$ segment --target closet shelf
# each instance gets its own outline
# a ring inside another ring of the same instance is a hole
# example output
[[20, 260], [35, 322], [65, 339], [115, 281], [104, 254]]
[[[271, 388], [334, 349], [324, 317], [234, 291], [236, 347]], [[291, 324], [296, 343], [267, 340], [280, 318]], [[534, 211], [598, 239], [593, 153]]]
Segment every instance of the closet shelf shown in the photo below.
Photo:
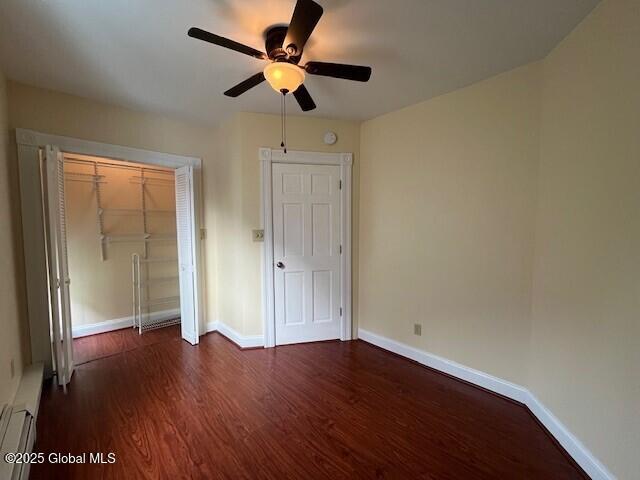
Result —
[[65, 180], [70, 181], [95, 184], [96, 183], [109, 183], [103, 179], [106, 177], [104, 175], [88, 174], [76, 172], [67, 172], [64, 174]]
[[150, 234], [128, 234], [110, 235], [101, 235], [101, 240], [108, 243], [124, 243], [139, 242], [143, 242], [149, 239]]
[[175, 262], [177, 258], [171, 257], [141, 258], [139, 254], [135, 253], [131, 256], [132, 262], [133, 311], [133, 327], [137, 329], [140, 334], [150, 329], [159, 328], [180, 323], [180, 319], [179, 315], [166, 317], [166, 315], [157, 316], [157, 312], [152, 312], [156, 307], [163, 308], [174, 308], [180, 305], [180, 295], [165, 296], [157, 298], [150, 298], [151, 292], [148, 287], [150, 285], [171, 282], [175, 282], [179, 279], [178, 275], [161, 276], [154, 278], [149, 278], [148, 268], [141, 268], [142, 263], [149, 263], [170, 261]]
[[175, 234], [150, 234], [149, 238], [146, 240], [151, 242], [156, 241], [170, 241], [177, 242], [177, 235]]
[[169, 326], [181, 324], [181, 320], [180, 316], [176, 316], [178, 317], [172, 319], [166, 320], [153, 321], [147, 320], [141, 327], [141, 331], [147, 331], [155, 329], [163, 328]]
[[108, 243], [133, 243], [142, 242], [165, 241], [177, 241], [176, 234], [150, 234], [131, 234], [105, 235], [101, 235], [101, 241]]
[[139, 262], [148, 264], [151, 263], [170, 263], [177, 262], [179, 258], [175, 257], [157, 257], [155, 258], [151, 257], [153, 258], [144, 259], [140, 259]]
[[137, 176], [133, 176], [128, 179], [132, 183], [146, 185], [169, 186], [174, 186], [176, 182], [172, 179], [153, 178]]
[[178, 280], [179, 276], [177, 275], [175, 276], [161, 277], [145, 280], [147, 281], [141, 281], [140, 284], [142, 287], [146, 287], [146, 286], [158, 284], [167, 283]]
[[142, 301], [141, 304], [148, 307], [155, 306], [163, 305], [180, 301], [180, 297], [178, 296], [172, 296], [168, 297], [165, 297], [157, 298], [150, 300]]
[[175, 210], [148, 209], [145, 210], [141, 209], [127, 209], [105, 208], [100, 208], [98, 213], [101, 215], [111, 215], [134, 216], [140, 216], [144, 214], [175, 215]]

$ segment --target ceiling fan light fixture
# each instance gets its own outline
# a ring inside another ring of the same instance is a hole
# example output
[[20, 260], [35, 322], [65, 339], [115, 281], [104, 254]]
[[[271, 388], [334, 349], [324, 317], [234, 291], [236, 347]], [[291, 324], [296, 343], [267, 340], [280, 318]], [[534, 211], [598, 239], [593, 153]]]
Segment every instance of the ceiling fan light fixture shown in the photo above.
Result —
[[280, 93], [284, 91], [287, 93], [293, 93], [302, 85], [305, 79], [305, 75], [304, 70], [297, 66], [286, 62], [274, 62], [267, 65], [264, 70], [264, 76], [274, 90]]

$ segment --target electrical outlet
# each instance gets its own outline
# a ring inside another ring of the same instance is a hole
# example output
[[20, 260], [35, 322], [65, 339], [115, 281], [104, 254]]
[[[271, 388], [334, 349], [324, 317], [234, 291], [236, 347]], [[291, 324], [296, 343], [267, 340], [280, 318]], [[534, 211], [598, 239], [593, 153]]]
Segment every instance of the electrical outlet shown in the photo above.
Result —
[[252, 230], [252, 238], [254, 242], [263, 242], [264, 240], [264, 230]]
[[422, 330], [422, 325], [420, 324], [414, 324], [414, 334], [418, 336], [421, 336]]
[[15, 375], [15, 365], [13, 357], [10, 361], [10, 378], [13, 379]]

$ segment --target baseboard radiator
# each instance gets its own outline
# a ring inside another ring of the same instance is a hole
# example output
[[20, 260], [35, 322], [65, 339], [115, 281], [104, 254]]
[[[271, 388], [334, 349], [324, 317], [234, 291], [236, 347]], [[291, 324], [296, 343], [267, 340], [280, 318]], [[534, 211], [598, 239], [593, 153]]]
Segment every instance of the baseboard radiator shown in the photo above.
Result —
[[32, 453], [36, 438], [36, 421], [42, 388], [43, 372], [43, 365], [39, 363], [25, 368], [19, 387], [12, 404], [3, 405], [0, 417], [0, 480], [27, 480], [29, 476], [30, 466], [29, 462], [19, 463], [6, 463], [5, 458], [6, 454], [11, 453], [21, 455]]

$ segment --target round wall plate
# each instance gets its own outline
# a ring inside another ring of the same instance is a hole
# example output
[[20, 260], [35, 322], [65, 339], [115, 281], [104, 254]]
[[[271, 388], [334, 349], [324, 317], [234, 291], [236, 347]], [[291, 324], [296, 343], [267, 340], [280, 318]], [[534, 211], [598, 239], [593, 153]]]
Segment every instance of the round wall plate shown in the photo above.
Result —
[[325, 133], [324, 138], [324, 143], [328, 145], [332, 145], [336, 143], [337, 141], [337, 136], [334, 132], [330, 131], [329, 131]]

